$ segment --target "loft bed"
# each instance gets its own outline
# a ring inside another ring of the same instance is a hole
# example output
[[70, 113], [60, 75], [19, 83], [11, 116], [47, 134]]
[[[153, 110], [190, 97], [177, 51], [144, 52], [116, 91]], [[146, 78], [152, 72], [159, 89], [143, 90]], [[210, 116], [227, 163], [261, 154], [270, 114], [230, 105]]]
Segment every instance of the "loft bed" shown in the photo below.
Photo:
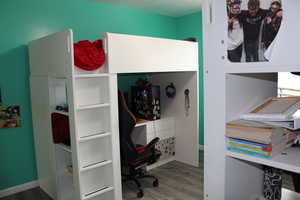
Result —
[[[106, 64], [98, 70], [92, 71], [84, 71], [74, 66], [73, 34], [72, 30], [65, 30], [31, 42], [29, 46], [30, 58], [30, 66], [31, 94], [33, 123], [38, 173], [40, 187], [52, 197], [59, 200], [72, 199], [122, 199], [118, 121], [117, 74], [148, 73], [150, 82], [160, 85], [162, 90], [170, 83], [176, 84], [177, 94], [176, 98], [170, 99], [161, 93], [161, 113], [162, 119], [173, 119], [173, 134], [176, 139], [175, 149], [176, 153], [172, 160], [180, 161], [197, 167], [199, 160], [198, 150], [198, 43], [194, 42], [166, 39], [110, 33], [105, 33], [103, 36]], [[71, 147], [52, 143], [51, 114], [56, 112], [55, 106], [62, 103], [68, 105], [68, 112], [59, 112], [69, 116]], [[186, 110], [184, 92], [187, 88], [190, 92], [189, 101], [190, 109]], [[72, 177], [67, 169], [72, 165]], [[165, 126], [163, 123], [159, 128], [163, 130]], [[163, 122], [153, 122], [154, 126]]]

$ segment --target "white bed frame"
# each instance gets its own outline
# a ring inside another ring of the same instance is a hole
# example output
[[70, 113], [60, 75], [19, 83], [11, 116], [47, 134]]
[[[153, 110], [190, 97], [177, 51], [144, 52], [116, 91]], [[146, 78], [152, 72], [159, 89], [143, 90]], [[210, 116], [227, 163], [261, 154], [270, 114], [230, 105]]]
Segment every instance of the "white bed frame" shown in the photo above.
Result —
[[[176, 155], [174, 159], [194, 166], [198, 166], [198, 68], [198, 43], [193, 42], [108, 33], [104, 33], [104, 41], [107, 60], [105, 66], [98, 70], [91, 72], [83, 71], [74, 66], [73, 49], [73, 35], [72, 30], [65, 30], [31, 42], [29, 45], [31, 72], [30, 76], [33, 124], [38, 173], [39, 186], [52, 197], [59, 200], [83, 200], [87, 199], [98, 200], [122, 200], [120, 160], [118, 117], [117, 74], [124, 73], [149, 73], [150, 81], [161, 86], [162, 117], [173, 117], [175, 121]], [[52, 140], [51, 121], [50, 114], [55, 112], [55, 106], [61, 103], [67, 103], [69, 107], [69, 113], [61, 113], [69, 116], [71, 136], [71, 148], [61, 144], [53, 144]], [[177, 97], [171, 100], [164, 97], [164, 89], [171, 81], [177, 88]], [[189, 89], [191, 106], [189, 115], [185, 116], [184, 89]], [[68, 173], [67, 167], [73, 165], [73, 174]]]

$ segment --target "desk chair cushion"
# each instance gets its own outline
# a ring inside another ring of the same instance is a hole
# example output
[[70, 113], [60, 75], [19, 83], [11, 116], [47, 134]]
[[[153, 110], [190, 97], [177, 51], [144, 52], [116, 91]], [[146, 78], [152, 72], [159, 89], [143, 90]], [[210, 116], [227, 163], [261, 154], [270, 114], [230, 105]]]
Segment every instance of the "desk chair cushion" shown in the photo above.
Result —
[[142, 165], [146, 165], [147, 166], [153, 164], [158, 160], [161, 155], [161, 152], [156, 150], [154, 154], [153, 153], [145, 152], [141, 153], [139, 159], [135, 160], [137, 161], [132, 162], [129, 164], [130, 166], [136, 168], [134, 167], [138, 167]]
[[159, 139], [160, 138], [154, 138], [147, 146], [137, 145], [136, 144], [136, 148], [138, 152], [138, 156], [137, 159], [130, 163], [129, 164], [130, 166], [135, 167], [139, 165], [144, 165], [142, 164], [150, 165], [154, 163], [158, 160], [161, 155], [161, 152], [155, 149], [155, 145], [158, 143]]

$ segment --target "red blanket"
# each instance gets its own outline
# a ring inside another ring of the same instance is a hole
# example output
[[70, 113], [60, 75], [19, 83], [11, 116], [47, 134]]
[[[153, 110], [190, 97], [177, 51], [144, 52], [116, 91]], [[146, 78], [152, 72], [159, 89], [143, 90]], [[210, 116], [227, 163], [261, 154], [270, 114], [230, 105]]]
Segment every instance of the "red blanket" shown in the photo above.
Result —
[[90, 71], [98, 69], [103, 66], [103, 65], [105, 61], [105, 53], [103, 47], [102, 40], [98, 40], [94, 42], [93, 43], [87, 40], [83, 40], [78, 42], [74, 44], [74, 56], [75, 66], [79, 67], [81, 69], [85, 70]]

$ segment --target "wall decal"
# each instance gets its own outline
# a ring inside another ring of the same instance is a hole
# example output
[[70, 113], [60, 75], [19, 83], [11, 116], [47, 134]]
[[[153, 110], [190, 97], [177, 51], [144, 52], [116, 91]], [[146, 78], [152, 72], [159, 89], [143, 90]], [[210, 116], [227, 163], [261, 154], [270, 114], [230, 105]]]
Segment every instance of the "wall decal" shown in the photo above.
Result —
[[156, 149], [158, 149], [162, 154], [160, 160], [161, 160], [165, 159], [170, 158], [170, 157], [175, 155], [175, 137], [170, 137], [172, 138], [167, 138], [159, 141], [156, 145]]

